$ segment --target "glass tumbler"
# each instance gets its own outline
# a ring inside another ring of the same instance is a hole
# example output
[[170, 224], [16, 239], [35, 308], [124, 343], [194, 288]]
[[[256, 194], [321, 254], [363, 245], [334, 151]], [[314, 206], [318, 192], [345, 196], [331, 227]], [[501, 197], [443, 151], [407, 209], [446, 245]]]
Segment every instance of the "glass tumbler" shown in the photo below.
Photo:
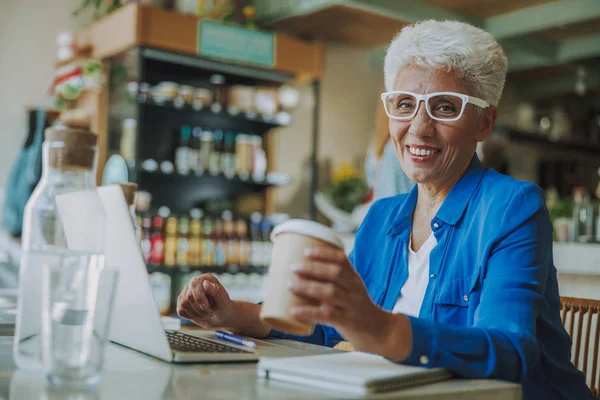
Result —
[[51, 263], [41, 266], [42, 296], [42, 358], [45, 374], [50, 382], [57, 385], [90, 386], [99, 382], [104, 356], [104, 351], [109, 332], [113, 301], [118, 279], [118, 270], [103, 266], [96, 254], [77, 252], [63, 253], [61, 264]]

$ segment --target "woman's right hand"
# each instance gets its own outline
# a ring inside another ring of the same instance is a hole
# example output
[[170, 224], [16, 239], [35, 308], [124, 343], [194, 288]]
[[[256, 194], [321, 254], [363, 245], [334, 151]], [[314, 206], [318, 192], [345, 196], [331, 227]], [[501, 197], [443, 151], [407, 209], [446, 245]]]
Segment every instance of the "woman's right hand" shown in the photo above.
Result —
[[212, 274], [204, 274], [203, 275], [194, 277], [184, 288], [178, 297], [177, 304], [177, 313], [182, 317], [190, 320], [194, 323], [206, 329], [212, 329], [230, 326], [233, 314], [233, 303], [224, 287], [220, 283]]

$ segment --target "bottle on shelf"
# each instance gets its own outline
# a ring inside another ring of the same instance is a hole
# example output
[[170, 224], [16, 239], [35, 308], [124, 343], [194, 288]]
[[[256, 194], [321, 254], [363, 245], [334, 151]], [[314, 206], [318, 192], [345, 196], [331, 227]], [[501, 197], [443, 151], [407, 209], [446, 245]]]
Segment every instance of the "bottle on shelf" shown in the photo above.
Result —
[[179, 227], [177, 243], [177, 265], [189, 265], [189, 241], [188, 237], [189, 233], [189, 220], [186, 216], [179, 218]]
[[200, 164], [199, 173], [203, 173], [209, 171], [209, 164], [210, 156], [214, 149], [214, 134], [210, 131], [203, 131], [201, 136], [200, 159]]
[[223, 155], [222, 156], [222, 164], [221, 168], [223, 173], [226, 177], [230, 179], [234, 177], [236, 173], [235, 156], [235, 134], [232, 132], [227, 132], [225, 135]]
[[226, 264], [226, 245], [225, 240], [223, 236], [223, 221], [220, 219], [216, 219], [215, 222], [214, 234], [215, 246], [215, 253], [214, 262], [216, 266], [220, 267], [224, 267]]
[[181, 129], [179, 138], [179, 142], [175, 152], [175, 165], [176, 171], [180, 174], [188, 174], [190, 169], [190, 147], [191, 129], [189, 125], [184, 125]]
[[240, 265], [239, 254], [239, 240], [238, 236], [235, 231], [234, 223], [233, 219], [233, 215], [231, 211], [224, 211], [222, 215], [223, 223], [223, 232], [225, 237], [226, 245], [226, 265]]
[[257, 212], [251, 214], [250, 219], [250, 241], [251, 239], [250, 248], [250, 264], [256, 266], [260, 266], [261, 264], [262, 245], [261, 228], [260, 224], [262, 219], [262, 215]]
[[[57, 196], [73, 192], [84, 192], [87, 200], [85, 225], [89, 232], [79, 254], [90, 268], [98, 270], [104, 267], [104, 238], [105, 214], [96, 191], [96, 174], [97, 136], [86, 130], [62, 126], [48, 128], [45, 133], [45, 140], [42, 146], [42, 177], [26, 204], [24, 211], [22, 235], [22, 254], [20, 265], [17, 312], [13, 345], [13, 359], [19, 368], [33, 370], [42, 370], [42, 351], [43, 347], [41, 334], [43, 309], [41, 267], [62, 269], [65, 256], [69, 255], [65, 232], [58, 214]], [[70, 326], [58, 316], [52, 315], [52, 324], [61, 324], [62, 335], [81, 333], [71, 324]], [[62, 315], [70, 316], [81, 310], [68, 310], [69, 304], [65, 303], [62, 310]]]
[[266, 154], [263, 148], [263, 142], [261, 136], [253, 136], [251, 140], [252, 146], [251, 144], [252, 152], [251, 150], [252, 158], [252, 177], [254, 181], [260, 182], [264, 181], [266, 176], [267, 167], [267, 163]]
[[209, 173], [212, 175], [217, 175], [222, 172], [221, 167], [221, 160], [223, 152], [224, 142], [224, 133], [220, 130], [216, 130], [214, 133], [214, 143], [213, 150], [209, 156]]
[[247, 180], [250, 176], [251, 171], [250, 168], [250, 140], [248, 135], [244, 134], [238, 134], [236, 138], [235, 149], [235, 161], [237, 173], [239, 177], [243, 180]]
[[251, 248], [250, 243], [248, 237], [248, 230], [246, 221], [240, 217], [237, 221], [236, 233], [239, 239], [239, 261], [240, 265], [252, 265], [251, 258]]
[[210, 218], [205, 218], [203, 221], [203, 227], [202, 250], [202, 266], [213, 266], [215, 263], [215, 243], [213, 237], [213, 227], [212, 222]]
[[120, 146], [120, 153], [123, 158], [129, 167], [131, 168], [135, 166], [136, 149], [137, 127], [137, 121], [132, 118], [125, 118], [122, 123]]
[[153, 295], [154, 300], [158, 308], [161, 315], [166, 316], [170, 315], [171, 305], [171, 278], [169, 275], [159, 272], [155, 272], [149, 275], [149, 279]]
[[190, 211], [191, 219], [190, 228], [189, 251], [189, 265], [193, 267], [198, 267], [202, 265], [202, 229], [201, 212], [198, 208]]
[[202, 129], [199, 127], [194, 127], [192, 131], [192, 136], [190, 141], [189, 160], [189, 170], [197, 174], [201, 174], [203, 172], [202, 167], [200, 160], [200, 153], [201, 143]]
[[576, 187], [573, 189], [574, 199], [573, 216], [574, 238], [576, 242], [591, 242], [593, 239], [593, 227], [594, 223], [593, 212], [593, 206], [588, 193], [584, 187]]
[[263, 267], [267, 267], [270, 265], [272, 250], [272, 244], [270, 240], [270, 234], [272, 229], [272, 225], [269, 219], [265, 217], [261, 222], [261, 231], [262, 247], [261, 260], [260, 265]]
[[173, 267], [177, 265], [177, 261], [178, 239], [177, 235], [178, 223], [177, 219], [174, 217], [169, 217], [166, 222], [165, 228], [164, 251], [164, 265], [168, 267]]
[[145, 263], [148, 264], [149, 262], [151, 251], [151, 236], [152, 220], [149, 214], [145, 214], [142, 218], [142, 234], [141, 245], [142, 255]]
[[151, 248], [149, 261], [151, 264], [155, 264], [159, 265], [164, 263], [165, 249], [165, 239], [163, 236], [162, 232], [164, 220], [160, 215], [156, 215], [153, 219], [152, 227], [151, 244]]

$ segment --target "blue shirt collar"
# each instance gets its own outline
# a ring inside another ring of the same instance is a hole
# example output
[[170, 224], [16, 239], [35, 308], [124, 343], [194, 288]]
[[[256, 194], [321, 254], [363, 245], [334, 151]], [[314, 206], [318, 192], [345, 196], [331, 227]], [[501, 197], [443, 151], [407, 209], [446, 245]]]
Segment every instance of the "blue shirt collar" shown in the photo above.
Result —
[[[476, 155], [474, 155], [469, 166], [464, 174], [458, 182], [453, 186], [436, 215], [437, 218], [451, 225], [456, 225], [460, 220], [464, 214], [465, 210], [485, 171], [483, 165]], [[388, 233], [399, 234], [411, 226], [412, 222], [412, 216], [417, 200], [417, 186], [416, 184], [400, 206], [398, 213]]]

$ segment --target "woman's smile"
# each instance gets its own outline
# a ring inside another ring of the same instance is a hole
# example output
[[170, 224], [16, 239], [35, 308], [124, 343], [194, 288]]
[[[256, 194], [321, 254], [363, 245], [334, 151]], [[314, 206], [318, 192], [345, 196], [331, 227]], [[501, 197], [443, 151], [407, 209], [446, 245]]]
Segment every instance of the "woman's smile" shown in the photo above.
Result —
[[438, 158], [443, 151], [439, 148], [423, 145], [406, 145], [405, 148], [409, 157], [408, 158], [413, 162], [418, 163], [422, 163], [431, 162]]

